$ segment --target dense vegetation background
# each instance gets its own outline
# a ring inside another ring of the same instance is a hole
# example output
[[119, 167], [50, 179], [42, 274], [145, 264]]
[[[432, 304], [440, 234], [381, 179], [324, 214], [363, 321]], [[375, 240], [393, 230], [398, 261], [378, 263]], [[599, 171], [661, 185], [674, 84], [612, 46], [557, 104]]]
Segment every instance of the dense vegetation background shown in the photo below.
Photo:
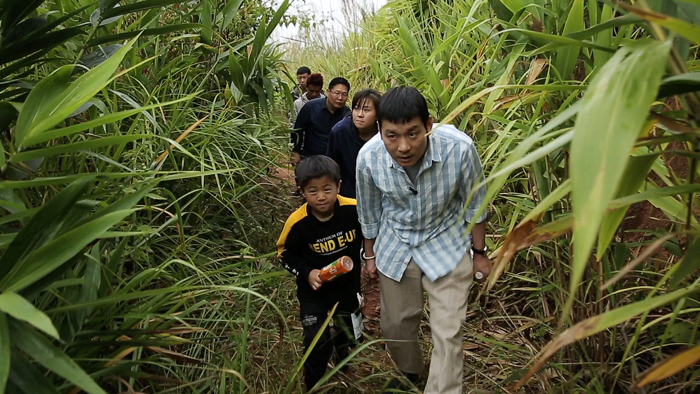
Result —
[[[300, 328], [296, 318], [293, 281], [273, 261], [273, 244], [282, 222], [294, 203], [276, 168], [285, 164], [292, 71], [303, 62], [328, 77], [349, 76], [354, 89], [410, 84], [424, 91], [436, 119], [458, 125], [476, 140], [486, 169], [489, 201], [491, 246], [498, 269], [484, 289], [475, 289], [465, 330], [465, 388], [483, 391], [525, 390], [591, 392], [695, 392], [700, 382], [698, 334], [700, 244], [697, 203], [699, 146], [700, 80], [696, 46], [700, 41], [700, 2], [691, 0], [617, 2], [589, 0], [463, 0], [393, 1], [376, 14], [354, 13], [355, 30], [332, 40], [318, 30], [309, 30], [310, 44], [281, 46], [268, 40], [276, 26], [292, 22], [311, 28], [310, 19], [287, 15], [288, 1], [275, 5], [257, 0], [162, 1], [4, 0], [0, 2], [0, 249], [0, 393], [89, 392], [300, 392]], [[369, 340], [353, 357], [357, 375], [349, 378], [331, 371], [319, 390], [375, 392], [392, 368], [379, 342]], [[368, 319], [369, 336], [378, 336], [375, 319]]]

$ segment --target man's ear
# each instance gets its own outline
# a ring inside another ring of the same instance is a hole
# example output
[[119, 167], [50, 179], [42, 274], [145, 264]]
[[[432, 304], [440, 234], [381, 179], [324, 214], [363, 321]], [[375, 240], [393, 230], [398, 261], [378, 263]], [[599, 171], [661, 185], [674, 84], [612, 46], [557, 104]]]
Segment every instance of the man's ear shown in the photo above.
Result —
[[430, 115], [426, 123], [426, 131], [429, 135], [432, 130], [434, 122], [434, 118], [431, 116]]

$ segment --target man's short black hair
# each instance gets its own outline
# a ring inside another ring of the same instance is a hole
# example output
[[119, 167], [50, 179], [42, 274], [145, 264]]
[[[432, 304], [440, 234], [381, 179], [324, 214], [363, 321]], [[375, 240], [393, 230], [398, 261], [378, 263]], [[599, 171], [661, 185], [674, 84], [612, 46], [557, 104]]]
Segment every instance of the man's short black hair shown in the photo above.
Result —
[[297, 185], [301, 188], [302, 192], [310, 180], [328, 176], [337, 184], [341, 181], [340, 169], [337, 163], [332, 159], [323, 155], [315, 155], [306, 158], [299, 163], [296, 168], [295, 174]]
[[311, 74], [311, 70], [307, 67], [305, 66], [299, 67], [296, 73], [297, 75], [306, 74]]
[[352, 109], [354, 109], [367, 100], [372, 102], [375, 108], [375, 111], [378, 110], [380, 102], [381, 97], [381, 93], [373, 89], [364, 89], [354, 94], [352, 101]]
[[416, 88], [412, 87], [401, 86], [392, 88], [383, 95], [381, 99], [378, 111], [378, 118], [380, 126], [383, 121], [387, 121], [398, 124], [404, 124], [409, 122], [416, 117], [420, 117], [423, 124], [427, 125], [429, 115], [427, 103], [424, 97]]
[[331, 89], [336, 86], [336, 85], [341, 84], [347, 87], [348, 91], [350, 90], [350, 84], [347, 79], [346, 79], [342, 77], [335, 77], [330, 81], [329, 86], [328, 88]]

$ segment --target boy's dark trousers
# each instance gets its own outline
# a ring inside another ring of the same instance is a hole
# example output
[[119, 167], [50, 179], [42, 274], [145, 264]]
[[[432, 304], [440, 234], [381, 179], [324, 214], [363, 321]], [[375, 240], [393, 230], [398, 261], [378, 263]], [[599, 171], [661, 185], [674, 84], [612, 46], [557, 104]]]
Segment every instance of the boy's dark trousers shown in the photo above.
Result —
[[327, 365], [333, 354], [333, 349], [343, 358], [347, 355], [347, 351], [357, 343], [354, 334], [351, 314], [355, 313], [359, 316], [360, 310], [359, 289], [353, 289], [343, 286], [334, 286], [338, 283], [327, 282], [318, 291], [314, 291], [308, 286], [299, 286], [298, 297], [300, 304], [300, 317], [303, 329], [303, 342], [305, 350], [309, 348], [317, 334], [323, 325], [331, 308], [338, 302], [333, 321], [334, 327], [333, 331], [327, 326], [306, 360], [304, 366], [306, 390], [310, 390], [325, 374]]

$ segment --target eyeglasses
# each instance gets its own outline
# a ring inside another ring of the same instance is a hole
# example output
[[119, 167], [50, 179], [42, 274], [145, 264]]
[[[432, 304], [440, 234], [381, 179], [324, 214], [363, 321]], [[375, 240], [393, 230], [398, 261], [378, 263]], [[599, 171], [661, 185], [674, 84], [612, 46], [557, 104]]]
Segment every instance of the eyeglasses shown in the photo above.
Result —
[[334, 95], [335, 96], [343, 98], [344, 97], [348, 97], [348, 93], [346, 92], [338, 91], [334, 91], [330, 90], [330, 93]]

